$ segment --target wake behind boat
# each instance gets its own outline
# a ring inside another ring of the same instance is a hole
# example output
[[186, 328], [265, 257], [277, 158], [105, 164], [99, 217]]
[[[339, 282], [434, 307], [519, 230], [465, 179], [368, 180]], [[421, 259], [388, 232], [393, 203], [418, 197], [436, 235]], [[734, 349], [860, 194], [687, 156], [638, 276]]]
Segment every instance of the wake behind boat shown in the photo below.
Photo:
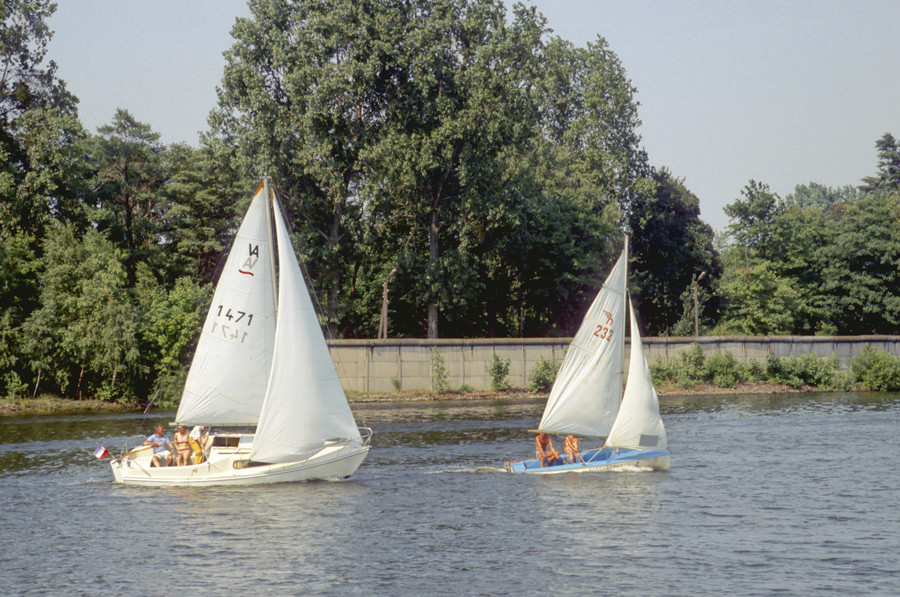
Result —
[[607, 438], [602, 448], [579, 451], [575, 448], [561, 455], [538, 440], [538, 458], [506, 462], [504, 468], [507, 472], [545, 474], [592, 472], [606, 470], [668, 470], [670, 457], [665, 429], [659, 413], [659, 403], [641, 341], [633, 307], [629, 298], [631, 343], [628, 377], [623, 394], [622, 375], [624, 360], [624, 324], [627, 270], [627, 244], [588, 311], [567, 352], [553, 386], [538, 429], [539, 433], [566, 435], [566, 448], [577, 443], [577, 437]]
[[368, 454], [371, 430], [362, 435], [353, 418], [298, 263], [278, 201], [265, 180], [260, 185], [238, 231], [213, 298], [189, 372], [175, 422], [186, 426], [207, 425], [230, 428], [255, 428], [255, 432], [212, 434], [200, 457], [183, 466], [151, 466], [153, 446], [143, 446], [113, 460], [111, 464], [116, 482], [132, 485], [164, 486], [171, 485], [242, 485], [318, 479], [337, 479], [352, 475]]

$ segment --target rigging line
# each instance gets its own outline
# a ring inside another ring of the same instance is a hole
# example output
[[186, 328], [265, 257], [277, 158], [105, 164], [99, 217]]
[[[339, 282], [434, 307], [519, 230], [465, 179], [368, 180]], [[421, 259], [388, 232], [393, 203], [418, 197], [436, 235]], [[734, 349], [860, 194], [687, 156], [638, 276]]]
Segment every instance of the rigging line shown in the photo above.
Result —
[[[334, 339], [335, 335], [332, 330], [328, 319], [320, 302], [314, 285], [303, 260], [297, 259], [295, 253], [295, 258], [297, 261], [303, 278], [313, 302], [317, 317], [321, 326], [324, 326], [326, 338]], [[285, 201], [277, 200], [277, 204], [283, 219], [288, 229], [289, 233], [293, 230], [292, 221], [289, 217], [284, 205]], [[286, 200], [291, 199], [287, 195], [272, 187], [273, 194]]]

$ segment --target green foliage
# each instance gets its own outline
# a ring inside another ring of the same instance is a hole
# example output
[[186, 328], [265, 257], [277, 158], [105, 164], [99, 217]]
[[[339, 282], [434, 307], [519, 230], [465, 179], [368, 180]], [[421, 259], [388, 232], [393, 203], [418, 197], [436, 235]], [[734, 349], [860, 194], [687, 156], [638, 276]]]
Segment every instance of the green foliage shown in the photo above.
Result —
[[766, 375], [769, 381], [785, 384], [795, 388], [810, 386], [825, 389], [833, 387], [838, 365], [836, 357], [821, 359], [812, 353], [807, 353], [795, 358], [780, 358], [771, 353], [767, 356], [766, 365]]
[[809, 386], [825, 389], [847, 389], [850, 384], [846, 375], [839, 374], [837, 357], [821, 359], [811, 352], [795, 358], [781, 358], [770, 353], [767, 357], [765, 369], [756, 359], [742, 365], [729, 351], [705, 357], [698, 343], [689, 349], [681, 352], [677, 358], [667, 362], [658, 359], [650, 368], [655, 384], [673, 384], [683, 389], [690, 389], [701, 383], [709, 383], [717, 387], [730, 388], [744, 382], [768, 382], [788, 385], [794, 388]]
[[450, 388], [448, 379], [448, 375], [442, 354], [434, 347], [431, 348], [431, 368], [432, 390], [439, 394], [447, 392]]
[[699, 312], [702, 319], [706, 303], [711, 303], [711, 316], [715, 315], [716, 303], [707, 289], [709, 281], [721, 277], [721, 265], [719, 256], [713, 245], [713, 229], [700, 220], [699, 199], [685, 187], [683, 183], [664, 168], [654, 173], [655, 191], [641, 196], [634, 201], [627, 215], [631, 232], [630, 245], [631, 261], [629, 265], [630, 282], [641, 297], [640, 312], [652, 334], [693, 335], [694, 327], [693, 310], [693, 282], [703, 271], [705, 275], [699, 286]]
[[138, 267], [135, 293], [140, 312], [140, 336], [143, 360], [153, 372], [149, 379], [154, 380], [150, 389], [157, 397], [157, 404], [176, 404], [182, 388], [174, 386], [177, 381], [183, 382], [185, 368], [190, 358], [198, 332], [211, 299], [211, 287], [199, 285], [187, 277], [178, 278], [172, 291], [168, 291], [157, 282], [152, 273], [144, 263]]
[[506, 390], [509, 386], [509, 379], [510, 359], [503, 359], [498, 356], [496, 352], [492, 352], [492, 356], [491, 360], [485, 367], [486, 371], [491, 378], [491, 390]]
[[864, 389], [876, 391], [895, 391], [900, 390], [900, 359], [870, 346], [866, 346], [858, 355], [851, 359], [850, 365], [855, 381]]
[[692, 389], [700, 382], [704, 380], [706, 359], [702, 349], [699, 344], [694, 344], [688, 349], [680, 352], [677, 358], [667, 361], [659, 359], [651, 365], [651, 374], [656, 384], [673, 383], [683, 389]]
[[555, 359], [546, 359], [542, 356], [528, 374], [528, 378], [529, 384], [528, 389], [533, 392], [546, 392], [550, 390], [557, 376], [561, 363]]
[[756, 259], [743, 267], [733, 267], [727, 271], [720, 284], [720, 291], [723, 296], [723, 313], [715, 332], [724, 335], [781, 335], [790, 333], [794, 326], [794, 317], [796, 313], [799, 296], [790, 280], [778, 276], [772, 263], [761, 259]]
[[711, 355], [706, 361], [705, 365], [705, 369], [703, 377], [710, 380], [713, 385], [728, 388], [735, 387], [741, 379], [741, 367], [731, 352], [723, 352], [725, 353]]

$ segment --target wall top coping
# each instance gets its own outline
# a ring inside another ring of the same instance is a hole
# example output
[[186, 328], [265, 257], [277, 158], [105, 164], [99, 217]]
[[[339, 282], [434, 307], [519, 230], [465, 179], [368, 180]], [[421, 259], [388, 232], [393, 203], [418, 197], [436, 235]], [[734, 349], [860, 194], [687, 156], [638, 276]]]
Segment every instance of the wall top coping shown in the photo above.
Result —
[[[455, 339], [448, 338], [430, 339], [399, 338], [395, 339], [335, 339], [327, 340], [328, 344], [335, 347], [405, 347], [475, 346], [510, 345], [546, 345], [551, 344], [568, 345], [573, 338], [501, 338]], [[643, 343], [662, 344], [676, 344], [695, 343], [699, 344], [742, 343], [796, 342], [819, 344], [823, 343], [846, 342], [858, 343], [869, 342], [900, 342], [900, 335], [862, 335], [860, 336], [732, 336], [642, 337]]]

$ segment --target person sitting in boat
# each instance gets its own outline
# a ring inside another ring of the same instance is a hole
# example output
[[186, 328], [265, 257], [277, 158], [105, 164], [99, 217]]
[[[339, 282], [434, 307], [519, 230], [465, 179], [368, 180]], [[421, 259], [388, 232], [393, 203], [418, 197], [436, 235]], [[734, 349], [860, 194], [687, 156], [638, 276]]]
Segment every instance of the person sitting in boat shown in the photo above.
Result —
[[578, 444], [578, 438], [575, 436], [570, 434], [565, 437], [564, 449], [564, 453], [568, 456], [570, 463], [574, 464], [578, 461], [584, 462], [579, 453]]
[[559, 458], [559, 454], [553, 446], [551, 437], [547, 433], [541, 432], [535, 437], [536, 445], [536, 451], [537, 457], [540, 461], [541, 468], [551, 464], [555, 459]]
[[174, 451], [174, 445], [165, 433], [163, 425], [157, 425], [155, 429], [155, 433], [147, 438], [143, 445], [148, 446], [153, 446], [153, 455], [151, 463], [151, 467], [155, 466], [157, 467], [162, 466], [163, 458], [167, 465], [171, 466], [174, 462], [172, 451]]
[[189, 435], [189, 440], [190, 446], [193, 452], [193, 464], [201, 464], [203, 461], [203, 451], [209, 438], [209, 426], [198, 425], [193, 427]]
[[176, 464], [179, 466], [184, 466], [189, 465], [192, 452], [189, 440], [189, 436], [184, 425], [178, 425], [177, 430], [173, 437], [175, 446], [177, 451]]

